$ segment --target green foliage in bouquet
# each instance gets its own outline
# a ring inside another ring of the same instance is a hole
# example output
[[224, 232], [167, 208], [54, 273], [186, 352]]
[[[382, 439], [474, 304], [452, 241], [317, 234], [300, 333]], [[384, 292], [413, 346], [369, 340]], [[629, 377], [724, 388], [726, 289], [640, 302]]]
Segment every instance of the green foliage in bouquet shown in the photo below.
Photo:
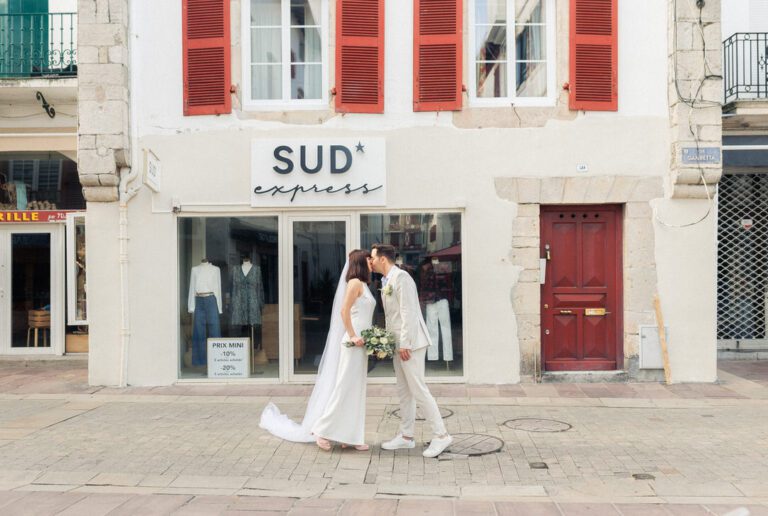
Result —
[[[375, 358], [381, 360], [393, 357], [396, 343], [394, 334], [391, 332], [377, 326], [373, 326], [372, 328], [361, 331], [361, 337], [364, 341], [367, 355]], [[344, 344], [348, 347], [355, 346], [350, 341]]]

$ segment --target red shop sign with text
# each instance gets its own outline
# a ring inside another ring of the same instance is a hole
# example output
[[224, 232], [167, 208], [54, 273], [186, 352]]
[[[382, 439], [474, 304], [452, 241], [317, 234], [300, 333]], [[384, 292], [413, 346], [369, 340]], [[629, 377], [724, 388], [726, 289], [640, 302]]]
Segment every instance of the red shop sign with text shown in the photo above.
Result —
[[71, 211], [63, 210], [28, 210], [26, 211], [0, 211], [0, 224], [5, 223], [51, 223], [66, 222], [66, 215]]

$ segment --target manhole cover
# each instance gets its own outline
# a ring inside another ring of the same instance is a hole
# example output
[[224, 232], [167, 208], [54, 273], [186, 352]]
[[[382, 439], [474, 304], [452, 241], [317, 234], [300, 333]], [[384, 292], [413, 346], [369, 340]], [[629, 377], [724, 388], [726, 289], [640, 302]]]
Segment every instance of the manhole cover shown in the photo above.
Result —
[[[454, 413], [452, 410], [441, 407], [439, 407], [440, 413], [443, 419], [447, 418], [453, 415]], [[416, 420], [421, 420], [421, 421], [425, 420], [425, 419], [420, 408], [417, 408], [416, 416]], [[400, 409], [397, 409], [392, 412], [393, 416], [400, 418]]]
[[570, 424], [556, 420], [536, 418], [516, 418], [505, 422], [504, 425], [509, 428], [517, 430], [521, 430], [531, 432], [563, 432], [573, 428]]
[[452, 434], [453, 442], [445, 451], [451, 454], [457, 455], [474, 456], [483, 455], [496, 452], [502, 449], [504, 443], [500, 438], [482, 434]]

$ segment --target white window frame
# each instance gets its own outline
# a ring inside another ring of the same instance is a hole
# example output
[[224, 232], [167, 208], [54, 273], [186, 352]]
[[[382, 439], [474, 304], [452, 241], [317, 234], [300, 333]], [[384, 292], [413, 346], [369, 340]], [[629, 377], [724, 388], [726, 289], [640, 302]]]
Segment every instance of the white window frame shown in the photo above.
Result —
[[516, 51], [515, 28], [516, 24], [515, 15], [515, 3], [525, 0], [506, 0], [507, 12], [507, 75], [508, 95], [504, 97], [493, 98], [477, 97], [477, 75], [475, 49], [476, 41], [475, 8], [476, 0], [470, 0], [468, 8], [468, 29], [467, 60], [469, 71], [469, 107], [495, 107], [512, 105], [516, 107], [550, 107], [556, 105], [556, 17], [555, 0], [542, 0], [545, 9], [546, 29], [545, 37], [546, 49], [547, 91], [546, 96], [538, 97], [519, 97], [515, 96], [516, 84]]
[[268, 111], [312, 109], [325, 108], [329, 104], [329, 0], [320, 0], [321, 4], [320, 14], [321, 56], [322, 61], [321, 68], [321, 99], [291, 99], [290, 68], [290, 0], [281, 0], [281, 47], [282, 99], [259, 100], [251, 98], [251, 0], [242, 0], [241, 26], [242, 64], [242, 103], [244, 111]]
[[[76, 272], [77, 268], [76, 263], [76, 225], [80, 218], [84, 224], [87, 217], [84, 212], [77, 212], [75, 213], [68, 213], [66, 217], [66, 282], [67, 286], [66, 290], [67, 306], [67, 324], [74, 326], [84, 326], [88, 325], [87, 312], [87, 291], [86, 294], [86, 319], [77, 319], [77, 295]], [[87, 280], [87, 268], [86, 270], [86, 282]]]

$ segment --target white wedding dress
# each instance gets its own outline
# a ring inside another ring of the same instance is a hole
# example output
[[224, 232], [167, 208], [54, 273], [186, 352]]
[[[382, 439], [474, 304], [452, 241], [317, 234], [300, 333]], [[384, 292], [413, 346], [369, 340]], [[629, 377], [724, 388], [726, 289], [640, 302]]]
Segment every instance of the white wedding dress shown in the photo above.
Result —
[[[323, 414], [311, 429], [312, 434], [332, 441], [352, 445], [364, 445], [366, 405], [367, 367], [368, 360], [365, 347], [347, 347], [342, 344], [351, 338], [345, 333], [341, 343], [342, 348], [335, 387]], [[363, 330], [371, 328], [376, 302], [368, 287], [364, 285], [363, 292], [353, 305], [351, 311], [352, 324], [358, 337]]]
[[[320, 363], [314, 387], [301, 423], [297, 423], [281, 412], [273, 402], [268, 403], [261, 415], [259, 426], [280, 438], [294, 442], [314, 442], [318, 436], [313, 433], [315, 425], [322, 418], [327, 420], [322, 427], [334, 430], [341, 427], [350, 421], [354, 421], [354, 440], [341, 440], [344, 444], [358, 445], [363, 443], [365, 416], [365, 397], [366, 393], [367, 357], [363, 348], [358, 347], [348, 348], [342, 344], [348, 340], [341, 317], [341, 310], [346, 290], [347, 263], [342, 271], [332, 307], [331, 319], [324, 352]], [[369, 289], [365, 286], [364, 293], [354, 302], [352, 310], [353, 326], [357, 332], [371, 327], [373, 314], [375, 307], [375, 300]], [[319, 434], [334, 441], [335, 436]], [[326, 413], [337, 414], [325, 419]], [[355, 399], [346, 399], [353, 392]]]

